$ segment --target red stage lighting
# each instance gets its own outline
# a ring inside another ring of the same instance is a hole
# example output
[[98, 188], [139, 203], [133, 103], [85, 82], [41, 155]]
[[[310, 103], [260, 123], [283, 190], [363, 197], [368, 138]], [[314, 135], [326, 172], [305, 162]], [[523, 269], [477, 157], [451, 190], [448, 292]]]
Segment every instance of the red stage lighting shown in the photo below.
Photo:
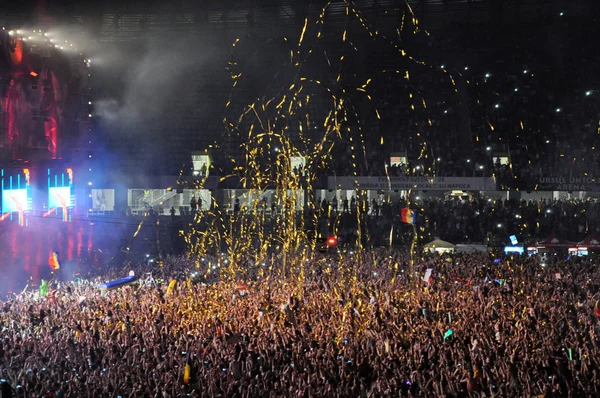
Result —
[[336, 237], [329, 237], [327, 240], [327, 244], [329, 247], [333, 247], [338, 244], [336, 243], [338, 242]]
[[39, 74], [34, 71], [31, 71], [30, 74], [32, 77], [37, 77], [38, 75]]

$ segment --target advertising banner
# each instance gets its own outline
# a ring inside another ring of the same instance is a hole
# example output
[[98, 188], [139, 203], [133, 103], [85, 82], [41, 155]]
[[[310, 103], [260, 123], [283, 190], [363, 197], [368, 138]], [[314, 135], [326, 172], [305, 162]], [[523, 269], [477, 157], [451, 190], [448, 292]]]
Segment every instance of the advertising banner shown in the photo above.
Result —
[[477, 177], [387, 177], [356, 177], [348, 176], [346, 177], [328, 177], [328, 189], [341, 189], [346, 190], [350, 189], [371, 190], [442, 190], [491, 191], [496, 190], [496, 183], [493, 178]]
[[576, 177], [568, 176], [548, 177], [542, 176], [538, 178], [536, 190], [541, 191], [589, 191], [596, 192], [600, 191], [600, 183], [599, 179], [590, 177]]

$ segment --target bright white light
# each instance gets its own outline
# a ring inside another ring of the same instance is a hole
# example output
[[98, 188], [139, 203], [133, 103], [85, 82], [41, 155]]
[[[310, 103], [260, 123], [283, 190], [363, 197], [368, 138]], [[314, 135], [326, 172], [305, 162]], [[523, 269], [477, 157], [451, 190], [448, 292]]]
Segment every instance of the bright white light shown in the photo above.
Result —
[[483, 170], [484, 168], [484, 166], [483, 165], [479, 165], [479, 170]]
[[14, 31], [13, 30], [9, 30], [8, 34], [11, 36], [15, 35], [14, 34]]
[[88, 101], [88, 105], [91, 105], [93, 103], [90, 101]]
[[441, 161], [441, 158], [438, 157], [437, 160], [438, 162]]
[[546, 143], [549, 144], [550, 142], [550, 140], [546, 140]]
[[528, 73], [528, 70], [524, 70], [523, 73], [526, 74]]
[[444, 110], [444, 113], [447, 114], [449, 112], [446, 110]]
[[464, 68], [464, 70], [468, 70], [468, 66]]
[[561, 112], [561, 108], [557, 108], [556, 111], [557, 112]]
[[560, 14], [560, 16], [564, 16], [564, 12], [560, 12], [559, 16]]
[[59, 46], [57, 45], [54, 46], [57, 48], [59, 48]]
[[420, 170], [421, 166], [416, 166], [416, 169], [419, 170]]
[[89, 171], [92, 171], [91, 167], [90, 169], [89, 167]]
[[92, 114], [88, 114], [88, 117], [92, 117]]
[[22, 32], [19, 30], [17, 30], [16, 33], [19, 34]]
[[502, 228], [502, 224], [497, 224], [498, 229], [499, 228]]
[[417, 195], [416, 200], [420, 200], [420, 197], [418, 196]]
[[469, 163], [472, 161], [469, 159], [467, 159], [466, 162]]
[[489, 78], [491, 75], [488, 73], [486, 73], [485, 76], [485, 78]]
[[88, 182], [88, 185], [91, 186], [92, 184], [92, 182]]
[[499, 108], [500, 105], [499, 104], [495, 104], [495, 107], [496, 109]]
[[441, 69], [445, 69], [445, 65], [441, 65]]
[[517, 92], [518, 92], [518, 88], [515, 88], [514, 91]]
[[485, 148], [487, 149], [485, 150], [490, 151], [491, 149], [491, 147], [489, 146]]
[[46, 37], [48, 36], [48, 33], [46, 33], [42, 34]]
[[586, 91], [585, 95], [588, 96], [590, 96], [592, 93], [592, 91]]

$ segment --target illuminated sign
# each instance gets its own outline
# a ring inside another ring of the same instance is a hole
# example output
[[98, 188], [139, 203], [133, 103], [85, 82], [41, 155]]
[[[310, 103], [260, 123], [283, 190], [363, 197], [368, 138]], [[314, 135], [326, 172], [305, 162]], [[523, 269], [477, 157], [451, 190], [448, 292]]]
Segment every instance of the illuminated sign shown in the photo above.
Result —
[[27, 189], [8, 189], [2, 191], [2, 213], [21, 212], [29, 210], [28, 207], [28, 200]]
[[70, 185], [65, 187], [49, 187], [49, 193], [48, 206], [50, 209], [57, 208], [73, 207], [72, 192]]

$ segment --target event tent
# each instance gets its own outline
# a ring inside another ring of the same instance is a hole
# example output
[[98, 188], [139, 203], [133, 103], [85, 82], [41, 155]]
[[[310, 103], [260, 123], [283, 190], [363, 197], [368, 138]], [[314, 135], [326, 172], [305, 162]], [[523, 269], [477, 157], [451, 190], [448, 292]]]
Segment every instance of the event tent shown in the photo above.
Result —
[[560, 238], [555, 234], [553, 234], [549, 236], [549, 237], [542, 241], [537, 244], [538, 248], [540, 247], [551, 248], [569, 248], [574, 247], [577, 245], [574, 243]]
[[596, 236], [592, 234], [587, 237], [583, 240], [577, 243], [578, 248], [579, 247], [584, 247], [592, 249], [595, 249], [600, 248], [600, 240]]
[[431, 252], [445, 253], [446, 252], [454, 252], [456, 246], [446, 241], [436, 239], [424, 245], [424, 251]]

